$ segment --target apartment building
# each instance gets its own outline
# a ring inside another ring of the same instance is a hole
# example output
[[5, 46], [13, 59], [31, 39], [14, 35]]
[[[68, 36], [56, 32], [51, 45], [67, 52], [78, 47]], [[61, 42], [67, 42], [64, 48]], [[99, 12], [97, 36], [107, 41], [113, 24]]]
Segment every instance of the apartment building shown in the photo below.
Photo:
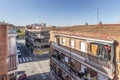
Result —
[[0, 25], [0, 80], [8, 80], [8, 74], [7, 76], [8, 71], [7, 64], [7, 51], [8, 53], [7, 44], [7, 29], [6, 25], [2, 25], [4, 24]]
[[51, 31], [50, 32], [50, 55], [51, 53], [50, 60], [50, 75], [52, 80], [120, 80], [120, 44], [119, 46], [120, 40], [120, 24], [101, 24], [103, 23], [96, 25], [81, 25], [69, 27], [67, 27], [63, 29], [55, 29]]
[[14, 30], [10, 30], [8, 25], [6, 24], [0, 24], [0, 80], [16, 80], [16, 73], [15, 75], [17, 68], [18, 63], [17, 65], [16, 47], [16, 41], [15, 36], [17, 35]]
[[7, 35], [8, 43], [8, 54], [7, 58], [8, 68], [8, 76], [9, 80], [16, 80], [17, 79], [17, 75], [18, 61], [18, 55], [16, 53], [16, 38], [17, 34], [16, 30], [15, 30], [11, 29], [13, 30], [8, 30], [8, 35], [7, 33], [8, 37]]
[[29, 50], [35, 54], [48, 53], [50, 48], [49, 40], [50, 36], [49, 31], [51, 30], [48, 28], [36, 28], [32, 29], [26, 29], [26, 31], [25, 36], [26, 34], [25, 42], [26, 46]]

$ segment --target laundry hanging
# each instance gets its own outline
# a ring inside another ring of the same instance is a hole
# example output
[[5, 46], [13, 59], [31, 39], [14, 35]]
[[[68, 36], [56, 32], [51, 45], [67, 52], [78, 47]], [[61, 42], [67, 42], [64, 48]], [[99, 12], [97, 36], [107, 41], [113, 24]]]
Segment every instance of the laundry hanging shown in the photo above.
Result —
[[104, 47], [107, 53], [108, 58], [109, 62], [110, 60], [111, 48], [110, 46], [106, 46]]
[[107, 61], [109, 60], [110, 62], [110, 58], [111, 48], [109, 46], [105, 45], [103, 45], [99, 44], [98, 47], [97, 51], [97, 55], [100, 60]]
[[96, 44], [91, 44], [91, 50], [93, 55], [96, 56], [97, 54], [98, 45]]

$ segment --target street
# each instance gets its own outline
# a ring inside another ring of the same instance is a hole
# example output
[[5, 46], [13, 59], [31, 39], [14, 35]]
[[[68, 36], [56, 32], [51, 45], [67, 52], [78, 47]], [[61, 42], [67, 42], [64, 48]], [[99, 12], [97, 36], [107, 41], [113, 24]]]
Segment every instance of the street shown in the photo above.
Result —
[[25, 73], [27, 74], [27, 78], [30, 80], [50, 80], [49, 77], [49, 70], [50, 72], [49, 63], [49, 55], [48, 54], [37, 56], [35, 58], [34, 54], [31, 53], [24, 45], [24, 40], [19, 40], [17, 44], [17, 46], [19, 46], [21, 53], [21, 57], [18, 57], [19, 64], [18, 67], [18, 77], [21, 75]]

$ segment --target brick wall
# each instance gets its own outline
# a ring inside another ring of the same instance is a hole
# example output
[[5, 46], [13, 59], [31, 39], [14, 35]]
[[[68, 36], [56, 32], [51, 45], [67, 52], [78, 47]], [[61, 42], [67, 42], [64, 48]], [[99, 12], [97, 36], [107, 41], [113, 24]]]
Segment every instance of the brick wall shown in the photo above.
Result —
[[7, 70], [8, 72], [7, 67], [7, 62], [6, 64], [7, 60], [6, 62], [7, 54], [7, 27], [4, 25], [0, 25], [0, 76], [3, 75], [7, 75]]

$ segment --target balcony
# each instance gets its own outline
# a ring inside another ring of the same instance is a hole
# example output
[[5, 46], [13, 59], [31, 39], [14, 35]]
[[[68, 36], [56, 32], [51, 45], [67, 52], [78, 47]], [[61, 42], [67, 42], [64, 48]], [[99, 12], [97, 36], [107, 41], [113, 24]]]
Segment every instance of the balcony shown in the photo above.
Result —
[[98, 69], [100, 71], [107, 73], [112, 73], [111, 70], [110, 64], [108, 62], [104, 61], [101, 60], [94, 56], [90, 55], [90, 54], [79, 51], [76, 50], [65, 46], [59, 44], [59, 45], [53, 42], [52, 42], [51, 46], [52, 44], [52, 48], [53, 48], [66, 55], [76, 60], [85, 65], [89, 65], [94, 68]]
[[47, 35], [37, 35], [32, 37], [36, 38], [34, 39], [39, 39], [48, 38], [51, 36]]
[[16, 55], [11, 55], [9, 56], [8, 57], [8, 71], [16, 70], [17, 68], [17, 60]]
[[109, 66], [108, 62], [100, 60], [96, 57], [89, 54], [88, 53], [88, 57], [89, 61], [86, 62], [92, 62], [102, 66], [108, 68], [110, 68], [110, 64]]
[[89, 54], [88, 55], [88, 60], [86, 60], [86, 64], [93, 65], [91, 66], [99, 70], [100, 71], [101, 71], [108, 74], [113, 74], [114, 70], [114, 65], [111, 65], [110, 62], [108, 62], [101, 60], [96, 57]]
[[51, 71], [55, 78], [55, 79], [59, 80], [63, 80], [55, 73], [57, 72], [53, 69], [55, 68], [51, 68]]
[[[84, 62], [85, 62], [85, 58], [88, 56], [84, 53], [79, 51], [66, 47], [62, 45], [59, 45], [55, 43], [52, 43], [52, 48], [53, 48], [59, 51], [60, 52], [61, 52], [66, 55], [70, 57], [71, 57], [76, 60], [76, 59], [81, 61]], [[77, 53], [77, 54], [76, 55], [76, 53]]]
[[49, 42], [31, 42], [35, 45], [33, 46], [45, 45], [49, 45]]
[[77, 74], [77, 72], [75, 72], [70, 68], [68, 67], [60, 61], [55, 58], [52, 57], [51, 60], [52, 58], [52, 62], [53, 60], [60, 68], [61, 66], [61, 70], [62, 69], [70, 75], [73, 79], [77, 80], [81, 80]]

